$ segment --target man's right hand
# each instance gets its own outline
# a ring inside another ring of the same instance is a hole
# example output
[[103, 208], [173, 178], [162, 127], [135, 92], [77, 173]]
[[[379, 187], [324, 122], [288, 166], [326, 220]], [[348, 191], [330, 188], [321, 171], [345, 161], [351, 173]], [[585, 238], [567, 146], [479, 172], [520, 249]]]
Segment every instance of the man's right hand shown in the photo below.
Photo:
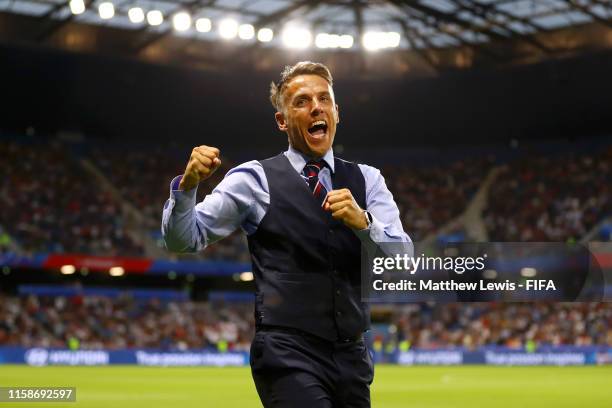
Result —
[[190, 190], [194, 188], [202, 181], [210, 177], [221, 165], [221, 161], [219, 157], [220, 151], [216, 148], [203, 145], [194, 148], [192, 152], [179, 186], [179, 190]]

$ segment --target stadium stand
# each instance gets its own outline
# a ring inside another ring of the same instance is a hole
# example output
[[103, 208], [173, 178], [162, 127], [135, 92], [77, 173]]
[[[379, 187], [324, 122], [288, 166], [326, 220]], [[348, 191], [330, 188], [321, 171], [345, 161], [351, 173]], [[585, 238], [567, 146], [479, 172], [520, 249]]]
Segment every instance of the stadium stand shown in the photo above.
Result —
[[426, 304], [411, 304], [397, 310], [393, 320], [398, 328], [397, 338], [408, 340], [414, 347], [428, 349], [446, 347], [463, 347], [474, 349], [483, 346], [503, 346], [522, 350], [530, 340], [539, 345], [564, 346], [612, 345], [612, 307], [607, 303], [490, 303], [452, 304], [430, 306]]
[[41, 297], [37, 296], [7, 297], [0, 295], [0, 345], [18, 345], [26, 347], [68, 347], [71, 339], [78, 339], [79, 349], [99, 349], [152, 348], [166, 350], [217, 349], [222, 342], [226, 343], [229, 350], [248, 350], [254, 327], [251, 304], [224, 304], [201, 302], [164, 302], [154, 298], [139, 300], [126, 296], [115, 298], [101, 296]]
[[[113, 299], [102, 296], [89, 296], [55, 297], [30, 295], [19, 297], [0, 297], [0, 345], [17, 345], [27, 347], [67, 347], [71, 338], [77, 338], [82, 349], [156, 348], [166, 350], [179, 350], [218, 349], [222, 343], [230, 350], [247, 350], [254, 330], [252, 303], [231, 303], [180, 301], [161, 301], [155, 298], [140, 300], [125, 296]], [[409, 304], [395, 309], [388, 327], [393, 329], [382, 335], [383, 344], [395, 346], [404, 340], [417, 349], [459, 348], [474, 349], [485, 346], [502, 346], [514, 349], [524, 349], [529, 342], [542, 346], [587, 346], [612, 345], [612, 308], [609, 303], [541, 303], [485, 303], [430, 305], [426, 304]]]
[[[148, 256], [146, 249], [131, 238], [128, 229], [158, 237], [161, 207], [168, 196], [168, 183], [183, 167], [184, 149], [177, 147], [174, 153], [153, 148], [123, 152], [116, 146], [90, 141], [76, 150], [53, 140], [23, 141], [1, 139], [0, 146], [4, 178], [0, 187], [4, 210], [0, 213], [0, 247], [2, 251], [66, 253], [112, 256]], [[113, 299], [100, 295], [48, 296], [3, 294], [0, 300], [0, 345], [19, 345], [25, 347], [67, 347], [75, 338], [83, 349], [155, 348], [173, 350], [216, 349], [223, 343], [231, 350], [247, 350], [253, 329], [252, 304], [188, 301], [141, 300], [125, 296]], [[530, 155], [506, 160], [489, 189], [487, 207], [482, 215], [491, 241], [555, 241], [578, 240], [611, 214], [612, 148], [592, 152]], [[386, 329], [378, 333], [386, 346], [394, 347], [402, 341], [421, 349], [452, 347], [476, 348], [496, 345], [520, 349], [530, 342], [545, 345], [612, 345], [612, 306], [607, 303], [543, 303], [499, 304], [487, 303], [439, 305], [411, 304], [395, 308], [391, 316], [380, 320]], [[456, 160], [448, 164], [411, 165], [387, 164], [382, 170], [398, 204], [406, 231], [417, 241], [436, 235], [439, 228], [461, 215], [491, 169], [500, 165], [491, 155], [473, 160]], [[248, 255], [243, 234], [237, 233], [191, 258], [248, 262]], [[224, 167], [199, 190], [199, 200], [234, 164], [224, 159]], [[82, 161], [90, 162], [119, 194], [109, 191], [88, 172]], [[134, 227], [125, 222], [125, 204], [142, 213], [141, 224]], [[184, 259], [174, 255], [164, 255], [173, 259]]]
[[0, 195], [2, 202], [2, 210], [0, 214], [0, 224], [21, 249], [27, 252], [61, 252], [82, 253], [111, 256], [144, 256], [143, 248], [134, 242], [126, 233], [124, 221], [119, 203], [115, 202], [106, 191], [102, 190], [61, 145], [48, 142], [29, 144], [4, 139], [0, 144], [0, 153], [3, 178], [0, 187]]
[[612, 213], [612, 147], [596, 153], [574, 154], [567, 153], [551, 157], [535, 156], [526, 157], [505, 166], [492, 187], [489, 196], [489, 206], [484, 216], [491, 241], [554, 241], [579, 240], [602, 219]]
[[[6, 156], [15, 159], [8, 164], [7, 173], [12, 177], [3, 181], [2, 190], [11, 210], [4, 213], [0, 222], [23, 249], [29, 251], [76, 252], [100, 255], [145, 255], [147, 250], [127, 236], [122, 216], [122, 204], [127, 204], [141, 213], [135, 230], [143, 231], [159, 241], [159, 214], [168, 194], [169, 181], [183, 170], [185, 148], [168, 151], [157, 148], [122, 149], [119, 145], [89, 142], [84, 154], [73, 153], [57, 144], [48, 148], [46, 142], [37, 150], [15, 141], [1, 141], [0, 146]], [[445, 166], [431, 165], [414, 168], [404, 165], [387, 166], [382, 170], [398, 204], [405, 227], [415, 242], [426, 237], [461, 213], [478, 187], [482, 177], [492, 165], [491, 158], [468, 162], [459, 160]], [[187, 257], [214, 260], [248, 261], [246, 243], [241, 233], [236, 233], [208, 249], [204, 254]], [[96, 168], [118, 192], [117, 197], [101, 186], [93, 186], [91, 177], [78, 161], [83, 157]], [[235, 163], [224, 159], [224, 165], [198, 189], [198, 201], [215, 186]], [[46, 187], [45, 200], [42, 204], [31, 196], [41, 184]], [[46, 170], [42, 179], [34, 177], [36, 162], [46, 162]], [[64, 231], [71, 231], [78, 239], [71, 241]], [[10, 192], [16, 185], [20, 194], [11, 196]], [[22, 222], [14, 224], [16, 218]], [[42, 245], [43, 240], [50, 248]], [[64, 195], [55, 192], [65, 191]]]
[[[163, 247], [159, 232], [161, 207], [169, 195], [169, 182], [176, 176], [183, 172], [185, 164], [185, 152], [189, 152], [189, 147], [165, 149], [159, 147], [131, 149], [125, 153], [118, 145], [108, 145], [96, 144], [91, 147], [88, 158], [118, 190], [121, 198], [140, 211], [143, 216], [141, 228], [152, 237], [157, 240], [158, 246]], [[172, 253], [171, 257], [178, 258], [217, 260], [248, 261], [248, 257], [245, 239], [240, 232], [236, 232], [209, 249], [206, 253], [183, 256]], [[235, 164], [225, 158], [222, 165], [213, 176], [201, 184], [198, 188], [198, 201], [201, 201]], [[128, 180], [138, 180], [132, 183]], [[126, 167], [126, 162], [131, 164]], [[163, 255], [168, 256], [166, 251]]]
[[[3, 140], [0, 144], [0, 154], [10, 159], [3, 164], [6, 176], [0, 185], [5, 208], [0, 217], [0, 224], [4, 229], [3, 247], [7, 246], [7, 239], [11, 239], [25, 251], [72, 252], [100, 255], [169, 256], [163, 251], [151, 254], [125, 230], [132, 228], [137, 232], [147, 234], [161, 244], [159, 233], [159, 215], [162, 204], [168, 198], [168, 182], [183, 170], [184, 149], [174, 148], [170, 153], [159, 148], [121, 150], [120, 146], [88, 142], [85, 154], [73, 153], [55, 141], [37, 141], [37, 149], [22, 142]], [[489, 190], [487, 207], [482, 216], [491, 241], [553, 241], [578, 240], [599, 222], [612, 212], [612, 201], [610, 197], [612, 148], [593, 153], [525, 156], [503, 164], [497, 177]], [[398, 204], [403, 224], [415, 242], [434, 235], [441, 228], [462, 213], [488, 173], [497, 163], [492, 156], [473, 160], [458, 160], [446, 165], [388, 165], [381, 169]], [[245, 240], [241, 233], [236, 233], [194, 258], [248, 262]], [[118, 192], [118, 196], [97, 184], [80, 162], [82, 158], [91, 163]], [[199, 201], [214, 186], [235, 163], [225, 160], [223, 167], [198, 190]], [[125, 203], [140, 212], [137, 225], [127, 225], [123, 212]], [[38, 171], [36, 163], [44, 163], [45, 171]]]
[[383, 170], [389, 188], [398, 204], [401, 219], [405, 229], [415, 242], [421, 241], [462, 213], [465, 209], [469, 201], [493, 164], [493, 158], [484, 158], [470, 161], [459, 160], [447, 165], [432, 165], [415, 168], [407, 165], [397, 166], [387, 166]]

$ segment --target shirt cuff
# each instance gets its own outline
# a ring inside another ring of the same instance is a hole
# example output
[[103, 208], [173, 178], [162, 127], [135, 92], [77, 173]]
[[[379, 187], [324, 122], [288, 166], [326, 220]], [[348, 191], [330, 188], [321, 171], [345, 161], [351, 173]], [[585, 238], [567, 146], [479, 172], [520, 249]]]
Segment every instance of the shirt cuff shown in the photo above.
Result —
[[361, 230], [354, 230], [354, 232], [359, 239], [364, 243], [375, 242], [382, 242], [384, 235], [384, 228], [382, 224], [372, 215], [372, 220], [369, 226]]
[[180, 191], [179, 188], [180, 183], [182, 179], [183, 175], [178, 175], [180, 176], [176, 176], [171, 182], [171, 192], [174, 191]]
[[179, 185], [181, 181], [183, 176], [179, 175], [172, 180], [170, 184], [170, 201], [174, 204], [173, 207], [177, 212], [182, 212], [191, 211], [194, 207], [196, 203], [197, 186], [190, 190], [179, 190]]

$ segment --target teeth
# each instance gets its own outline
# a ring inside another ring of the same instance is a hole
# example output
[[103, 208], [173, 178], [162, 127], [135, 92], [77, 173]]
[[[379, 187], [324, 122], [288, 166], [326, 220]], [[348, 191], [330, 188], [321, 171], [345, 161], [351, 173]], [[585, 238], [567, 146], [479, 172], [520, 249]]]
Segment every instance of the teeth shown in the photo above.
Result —
[[318, 120], [320, 121], [316, 121], [312, 123], [310, 127], [313, 127], [319, 125], [326, 125], [326, 122], [322, 120]]

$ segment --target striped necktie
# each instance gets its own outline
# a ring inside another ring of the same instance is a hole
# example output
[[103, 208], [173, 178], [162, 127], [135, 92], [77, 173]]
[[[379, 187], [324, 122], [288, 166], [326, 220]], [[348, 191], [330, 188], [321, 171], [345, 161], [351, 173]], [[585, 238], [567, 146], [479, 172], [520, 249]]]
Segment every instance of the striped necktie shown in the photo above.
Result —
[[325, 162], [322, 160], [318, 161], [309, 161], [305, 166], [303, 170], [302, 175], [307, 182], [312, 193], [315, 198], [321, 206], [328, 192], [324, 186], [319, 179], [319, 173], [321, 169], [325, 166]]

